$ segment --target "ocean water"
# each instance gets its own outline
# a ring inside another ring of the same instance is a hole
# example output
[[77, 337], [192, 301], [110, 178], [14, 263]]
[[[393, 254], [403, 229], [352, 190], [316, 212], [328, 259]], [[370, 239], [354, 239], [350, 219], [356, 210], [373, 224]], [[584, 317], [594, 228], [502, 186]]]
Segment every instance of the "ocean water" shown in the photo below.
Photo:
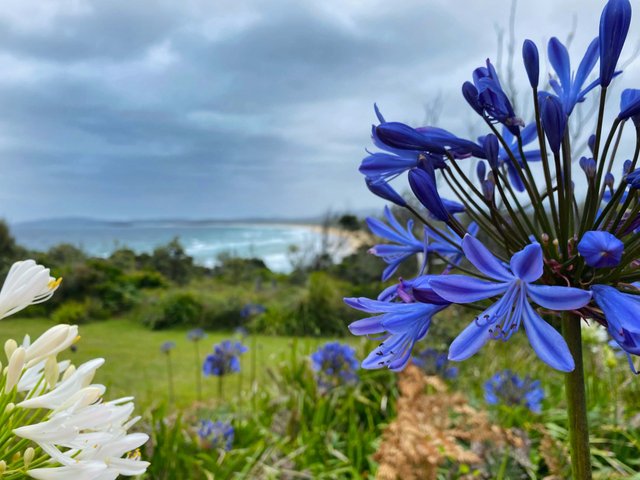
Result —
[[166, 244], [177, 236], [187, 253], [192, 256], [199, 265], [214, 266], [217, 258], [221, 253], [228, 253], [235, 256], [261, 258], [271, 270], [281, 272], [289, 272], [292, 266], [288, 249], [293, 244], [303, 251], [317, 251], [320, 247], [322, 236], [319, 231], [308, 226], [272, 224], [225, 224], [205, 223], [191, 224], [167, 222], [117, 224], [96, 222], [78, 225], [48, 223], [40, 225], [33, 223], [12, 225], [11, 230], [18, 243], [28, 248], [43, 251], [61, 243], [68, 243], [78, 247], [93, 256], [106, 257], [115, 250], [126, 246], [139, 253], [152, 252], [155, 247]]

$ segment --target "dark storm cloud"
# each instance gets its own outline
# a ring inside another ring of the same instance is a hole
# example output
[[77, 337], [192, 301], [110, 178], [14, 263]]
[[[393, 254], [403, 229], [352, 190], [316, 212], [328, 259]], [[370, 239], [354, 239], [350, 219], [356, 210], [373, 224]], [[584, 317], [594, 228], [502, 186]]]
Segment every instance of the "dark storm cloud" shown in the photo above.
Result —
[[[133, 1], [35, 0], [5, 3], [0, 9], [0, 151], [4, 174], [0, 181], [0, 213], [12, 220], [67, 215], [119, 218], [177, 216], [191, 217], [296, 216], [317, 214], [328, 208], [358, 208], [380, 204], [368, 194], [356, 169], [368, 141], [373, 102], [378, 100], [388, 117], [413, 123], [423, 120], [423, 103], [441, 93], [447, 104], [441, 119], [444, 126], [465, 134], [470, 116], [459, 96], [459, 86], [495, 47], [494, 21], [506, 25], [504, 1], [488, 0], [481, 5], [433, 0], [390, 2], [209, 1]], [[542, 41], [541, 24], [565, 29], [570, 13], [583, 4], [571, 1], [561, 6], [548, 0], [520, 6], [522, 33]], [[597, 28], [597, 8], [580, 13]], [[576, 42], [585, 42], [592, 34], [578, 32]]]

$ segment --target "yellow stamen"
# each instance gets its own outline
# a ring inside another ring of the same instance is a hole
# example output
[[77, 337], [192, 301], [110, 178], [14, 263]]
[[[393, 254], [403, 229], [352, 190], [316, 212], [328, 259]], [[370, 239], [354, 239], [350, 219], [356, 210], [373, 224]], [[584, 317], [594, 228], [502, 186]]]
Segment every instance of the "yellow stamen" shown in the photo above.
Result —
[[62, 277], [58, 277], [60, 278], [52, 280], [48, 283], [48, 288], [51, 290], [56, 288], [60, 285], [62, 281]]
[[134, 451], [132, 451], [128, 453], [127, 458], [133, 460], [139, 460], [141, 457], [141, 453], [139, 448], [138, 448]]

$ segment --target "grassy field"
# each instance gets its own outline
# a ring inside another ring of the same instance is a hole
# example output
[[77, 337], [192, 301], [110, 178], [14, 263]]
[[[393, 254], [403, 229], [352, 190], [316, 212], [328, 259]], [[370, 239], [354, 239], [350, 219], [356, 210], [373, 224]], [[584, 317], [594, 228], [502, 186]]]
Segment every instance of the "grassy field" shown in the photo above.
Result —
[[[174, 375], [176, 406], [186, 406], [196, 400], [196, 365], [194, 344], [187, 339], [186, 330], [178, 329], [158, 331], [151, 331], [138, 323], [125, 319], [114, 319], [79, 326], [81, 339], [77, 344], [77, 352], [64, 354], [77, 365], [92, 358], [101, 357], [106, 359], [105, 365], [98, 370], [95, 381], [108, 387], [107, 397], [111, 399], [123, 396], [134, 395], [140, 408], [151, 406], [168, 401], [167, 356], [160, 351], [161, 344], [166, 341], [174, 341], [177, 347], [171, 351], [171, 359]], [[279, 337], [252, 335], [243, 340], [250, 350], [242, 356], [242, 372], [225, 377], [223, 385], [223, 397], [227, 400], [247, 397], [238, 392], [247, 392], [254, 376], [258, 385], [269, 378], [267, 371], [270, 366], [290, 357], [295, 347], [296, 355], [308, 355], [327, 340], [314, 338], [293, 339], [288, 337]], [[26, 333], [33, 339], [54, 324], [51, 320], [36, 318], [12, 318], [3, 320], [0, 326], [0, 340], [3, 344], [10, 337], [20, 342]], [[212, 350], [212, 345], [226, 339], [235, 337], [232, 333], [209, 332], [206, 338], [200, 342], [199, 369], [206, 355]], [[205, 400], [218, 397], [218, 377], [202, 377], [202, 393]]]

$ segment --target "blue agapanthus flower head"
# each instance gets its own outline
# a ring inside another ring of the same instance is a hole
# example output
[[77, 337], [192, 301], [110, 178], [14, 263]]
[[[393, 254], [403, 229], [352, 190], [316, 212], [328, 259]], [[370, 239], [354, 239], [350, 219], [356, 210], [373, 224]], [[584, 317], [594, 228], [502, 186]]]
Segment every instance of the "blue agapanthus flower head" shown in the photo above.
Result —
[[240, 371], [240, 356], [249, 349], [240, 342], [233, 342], [228, 339], [214, 346], [214, 352], [206, 357], [203, 366], [203, 373], [206, 375], [219, 376], [223, 376]]
[[161, 344], [160, 348], [161, 352], [165, 354], [169, 354], [171, 350], [172, 350], [176, 347], [176, 343], [173, 341], [166, 341]]
[[534, 413], [540, 413], [544, 396], [544, 392], [538, 380], [534, 380], [529, 377], [522, 378], [512, 371], [507, 369], [496, 374], [487, 381], [484, 386], [485, 394], [485, 399], [489, 405], [504, 405], [512, 407], [522, 406], [527, 408]]
[[235, 434], [233, 426], [228, 422], [207, 420], [201, 420], [200, 425], [197, 432], [202, 446], [207, 449], [220, 449], [230, 451], [233, 445]]
[[355, 350], [347, 344], [336, 342], [330, 342], [321, 347], [315, 352], [311, 356], [312, 367], [316, 374], [316, 379], [319, 386], [324, 389], [330, 389], [342, 385], [347, 385], [356, 383], [358, 379], [357, 371], [359, 367], [359, 363], [357, 359]]
[[203, 339], [206, 338], [206, 332], [201, 328], [197, 328], [190, 330], [187, 333], [187, 339], [193, 342], [198, 342]]
[[451, 365], [447, 357], [448, 353], [431, 348], [425, 348], [413, 354], [412, 362], [428, 375], [437, 376], [447, 379], [455, 378], [458, 374], [458, 368]]
[[586, 264], [594, 268], [615, 267], [620, 263], [624, 248], [623, 242], [609, 232], [603, 231], [589, 231], [584, 234], [577, 247], [579, 252], [584, 258]]

